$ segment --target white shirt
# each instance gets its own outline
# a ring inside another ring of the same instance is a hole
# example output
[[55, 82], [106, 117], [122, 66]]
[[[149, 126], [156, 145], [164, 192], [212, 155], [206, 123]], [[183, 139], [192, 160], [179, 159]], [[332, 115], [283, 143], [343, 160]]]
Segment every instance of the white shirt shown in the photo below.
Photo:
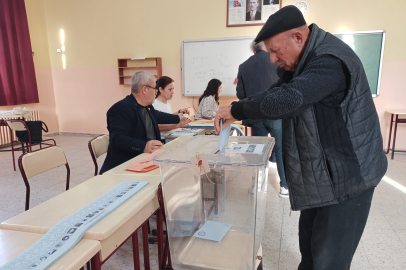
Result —
[[157, 99], [156, 98], [152, 104], [152, 105], [154, 108], [156, 110], [167, 113], [172, 114], [173, 114], [173, 111], [170, 103], [167, 100], [167, 104], [166, 104], [162, 102]]
[[255, 20], [256, 10], [252, 11], [250, 11], [250, 21], [254, 21]]

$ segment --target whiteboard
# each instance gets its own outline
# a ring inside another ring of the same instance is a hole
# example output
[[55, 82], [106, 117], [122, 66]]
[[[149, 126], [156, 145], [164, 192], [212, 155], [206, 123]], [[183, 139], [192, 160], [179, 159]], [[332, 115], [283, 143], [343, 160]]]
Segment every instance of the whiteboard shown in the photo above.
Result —
[[182, 87], [184, 96], [201, 96], [206, 88], [209, 81], [214, 78], [219, 79], [222, 83], [222, 91], [220, 96], [236, 96], [236, 86], [234, 82], [237, 77], [238, 69], [239, 65], [248, 59], [253, 54], [250, 48], [250, 43], [256, 38], [253, 36], [251, 37], [225, 38], [215, 39], [193, 40], [186, 40], [182, 42]]
[[[204, 39], [198, 40], [185, 40], [182, 44], [182, 87], [184, 96], [201, 96], [206, 88], [209, 81], [213, 78], [219, 79], [222, 83], [222, 92], [219, 96], [229, 96], [236, 97], [236, 86], [234, 82], [237, 76], [239, 65], [246, 61], [253, 54], [250, 49], [250, 44], [256, 37], [238, 37], [236, 38]], [[384, 49], [385, 35], [385, 30], [377, 30], [375, 31], [368, 31], [348, 32], [332, 33], [351, 47], [359, 57], [364, 67], [373, 98], [379, 96], [381, 73]]]

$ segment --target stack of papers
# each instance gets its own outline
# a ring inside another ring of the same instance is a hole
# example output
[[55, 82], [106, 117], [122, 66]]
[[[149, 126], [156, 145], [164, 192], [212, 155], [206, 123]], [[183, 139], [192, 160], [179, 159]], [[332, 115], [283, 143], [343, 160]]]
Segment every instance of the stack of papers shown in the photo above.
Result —
[[192, 132], [187, 133], [189, 132], [173, 132], [175, 133], [171, 134], [171, 137], [175, 137], [186, 136], [193, 136], [197, 134]]
[[175, 132], [179, 132], [194, 133], [198, 133], [202, 131], [203, 131], [203, 129], [195, 128], [179, 128], [175, 130]]
[[171, 137], [190, 136], [194, 136], [198, 133], [202, 131], [203, 131], [203, 129], [191, 128], [177, 128], [174, 133], [171, 134]]
[[139, 160], [134, 161], [131, 165], [126, 168], [127, 171], [142, 172], [148, 172], [153, 170], [159, 168], [159, 166], [153, 164], [153, 157], [159, 154], [164, 152], [166, 150], [160, 149], [157, 150], [150, 154], [146, 157]]

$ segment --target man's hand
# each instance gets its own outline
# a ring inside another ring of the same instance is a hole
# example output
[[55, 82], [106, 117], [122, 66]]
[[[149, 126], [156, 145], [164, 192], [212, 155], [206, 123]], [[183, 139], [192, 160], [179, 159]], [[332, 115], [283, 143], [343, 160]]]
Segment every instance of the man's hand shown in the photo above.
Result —
[[144, 149], [144, 153], [151, 153], [157, 150], [157, 149], [161, 149], [162, 145], [163, 145], [161, 141], [155, 140], [152, 140], [148, 141]]
[[179, 115], [180, 119], [180, 121], [177, 125], [178, 128], [182, 128], [188, 126], [189, 122], [190, 124], [190, 119], [186, 117], [183, 117], [183, 115]]
[[216, 134], [218, 134], [220, 131], [220, 123], [221, 119], [224, 119], [225, 120], [222, 126], [223, 128], [223, 130], [230, 124], [238, 120], [234, 118], [233, 117], [231, 113], [231, 106], [224, 106], [226, 107], [221, 107], [217, 112], [214, 119], [214, 122]]

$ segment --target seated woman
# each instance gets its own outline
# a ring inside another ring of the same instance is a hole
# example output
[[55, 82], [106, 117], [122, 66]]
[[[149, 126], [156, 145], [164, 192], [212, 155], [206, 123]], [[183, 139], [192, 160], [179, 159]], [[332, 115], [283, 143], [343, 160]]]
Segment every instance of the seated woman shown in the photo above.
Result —
[[[156, 98], [152, 104], [155, 110], [168, 113], [173, 115], [173, 111], [169, 100], [173, 99], [174, 91], [174, 80], [167, 76], [163, 76], [156, 81], [156, 86], [158, 90], [156, 96]], [[168, 131], [172, 130], [177, 128], [186, 127], [190, 121], [185, 117], [177, 124], [158, 125], [161, 132]], [[176, 114], [189, 114], [188, 109], [179, 109]]]
[[220, 92], [221, 94], [222, 88], [222, 82], [217, 79], [213, 79], [209, 81], [209, 82], [206, 89], [203, 94], [199, 99], [199, 106], [198, 111], [195, 117], [195, 120], [204, 119], [213, 119], [218, 109], [219, 101], [218, 103], [219, 97]]
[[[156, 110], [168, 113], [173, 114], [172, 108], [170, 103], [168, 102], [173, 98], [174, 92], [174, 80], [171, 78], [167, 76], [163, 76], [156, 81], [156, 86], [158, 90], [156, 97], [152, 105]], [[176, 114], [180, 113], [184, 114], [188, 114], [189, 113], [187, 108], [185, 109], [180, 109]]]

